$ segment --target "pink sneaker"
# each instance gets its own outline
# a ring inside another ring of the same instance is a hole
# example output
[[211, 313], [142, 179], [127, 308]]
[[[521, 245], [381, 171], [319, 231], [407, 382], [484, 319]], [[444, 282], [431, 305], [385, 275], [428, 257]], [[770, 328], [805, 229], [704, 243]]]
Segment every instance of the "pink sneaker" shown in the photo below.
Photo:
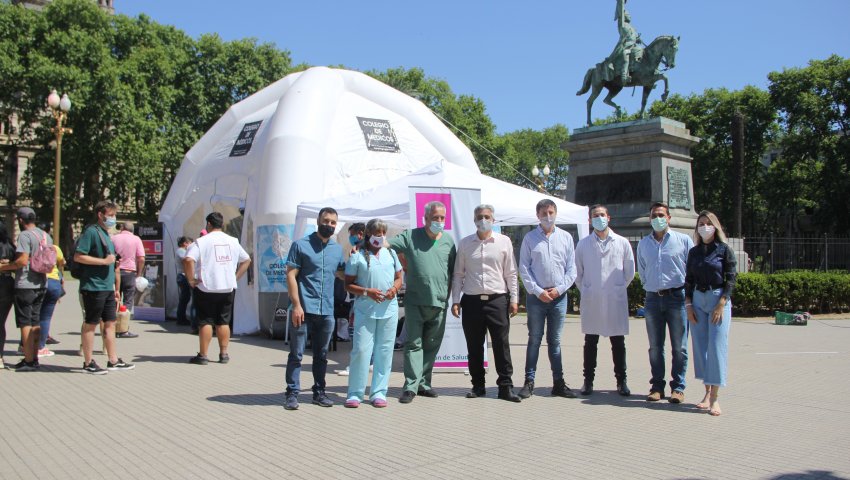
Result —
[[360, 405], [360, 401], [356, 399], [349, 399], [345, 401], [344, 406], [347, 408], [358, 408]]
[[50, 351], [46, 346], [45, 348], [38, 350], [37, 355], [39, 358], [48, 357], [54, 356], [56, 354], [52, 351]]
[[388, 404], [386, 400], [382, 398], [377, 398], [372, 400], [372, 406], [376, 408], [383, 408], [387, 407], [387, 403]]

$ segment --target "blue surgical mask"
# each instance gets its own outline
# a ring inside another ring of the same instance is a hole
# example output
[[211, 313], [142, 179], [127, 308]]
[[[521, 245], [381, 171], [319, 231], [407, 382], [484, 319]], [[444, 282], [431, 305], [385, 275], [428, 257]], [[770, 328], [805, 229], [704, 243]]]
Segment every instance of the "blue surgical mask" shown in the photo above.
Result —
[[493, 224], [492, 220], [485, 219], [481, 219], [474, 222], [477, 228], [478, 232], [485, 233], [492, 230]]
[[608, 226], [608, 221], [607, 217], [592, 217], [591, 221], [593, 228], [598, 231], [604, 231]]
[[104, 223], [106, 228], [112, 228], [116, 226], [117, 222], [116, 217], [112, 216], [114, 217], [105, 217]]
[[354, 246], [358, 244], [360, 240], [358, 236], [356, 235], [350, 235], [349, 238], [349, 244], [352, 246]]
[[445, 222], [431, 222], [429, 228], [432, 234], [439, 234], [444, 231], [445, 226]]
[[665, 217], [656, 217], [651, 220], [651, 225], [654, 231], [659, 232], [664, 231], [668, 227], [667, 218]]

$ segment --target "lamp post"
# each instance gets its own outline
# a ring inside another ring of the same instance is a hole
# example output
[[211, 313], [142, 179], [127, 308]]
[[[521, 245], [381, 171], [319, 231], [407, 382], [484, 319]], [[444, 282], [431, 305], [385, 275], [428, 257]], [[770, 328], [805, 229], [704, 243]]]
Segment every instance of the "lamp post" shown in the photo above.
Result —
[[65, 133], [72, 133], [72, 129], [63, 127], [63, 125], [67, 119], [67, 114], [71, 107], [71, 102], [67, 94], [62, 94], [61, 100], [55, 89], [47, 96], [47, 103], [56, 122], [55, 128], [53, 128], [56, 138], [55, 179], [53, 228], [54, 244], [60, 244], [59, 240], [61, 232], [60, 223], [60, 190], [61, 168], [61, 152], [62, 140]]
[[538, 189], [542, 193], [548, 194], [544, 183], [548, 177], [551, 172], [548, 162], [544, 167], [542, 171], [535, 164], [533, 167], [531, 172]]

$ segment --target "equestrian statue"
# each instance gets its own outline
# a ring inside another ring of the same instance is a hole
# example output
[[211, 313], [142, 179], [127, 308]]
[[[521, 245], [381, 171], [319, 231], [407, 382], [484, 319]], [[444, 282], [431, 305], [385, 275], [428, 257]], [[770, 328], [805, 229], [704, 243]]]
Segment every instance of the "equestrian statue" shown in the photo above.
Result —
[[[590, 96], [587, 101], [587, 126], [592, 124], [591, 114], [592, 104], [601, 92], [603, 87], [608, 89], [608, 93], [603, 102], [615, 108], [617, 117], [622, 117], [622, 108], [611, 100], [625, 87], [643, 87], [640, 117], [644, 118], [647, 99], [656, 82], [664, 80], [664, 91], [661, 98], [665, 102], [669, 94], [668, 79], [662, 72], [674, 68], [679, 38], [667, 35], [657, 37], [648, 46], [643, 43], [638, 33], [632, 25], [630, 15], [625, 8], [626, 0], [617, 0], [616, 17], [620, 38], [612, 53], [604, 61], [589, 69], [585, 75], [582, 87], [576, 94], [580, 96], [591, 90]], [[664, 70], [659, 70], [660, 64], [664, 64]]]

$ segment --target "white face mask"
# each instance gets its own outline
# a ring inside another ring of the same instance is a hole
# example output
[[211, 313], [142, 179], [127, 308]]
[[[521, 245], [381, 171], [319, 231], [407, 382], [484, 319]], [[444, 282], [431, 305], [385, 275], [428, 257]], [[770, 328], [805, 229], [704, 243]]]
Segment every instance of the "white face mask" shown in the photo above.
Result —
[[492, 220], [485, 219], [481, 219], [474, 222], [477, 228], [478, 232], [484, 233], [492, 230], [493, 224]]
[[542, 225], [547, 229], [552, 228], [555, 224], [557, 216], [558, 215], [554, 214], [552, 215], [548, 215], [543, 217], [539, 217], [541, 224]]
[[702, 225], [698, 227], [698, 233], [703, 240], [703, 241], [707, 241], [711, 239], [714, 235], [716, 230], [714, 226], [710, 225]]
[[371, 245], [375, 248], [379, 248], [383, 246], [384, 237], [380, 236], [371, 236], [369, 241]]

